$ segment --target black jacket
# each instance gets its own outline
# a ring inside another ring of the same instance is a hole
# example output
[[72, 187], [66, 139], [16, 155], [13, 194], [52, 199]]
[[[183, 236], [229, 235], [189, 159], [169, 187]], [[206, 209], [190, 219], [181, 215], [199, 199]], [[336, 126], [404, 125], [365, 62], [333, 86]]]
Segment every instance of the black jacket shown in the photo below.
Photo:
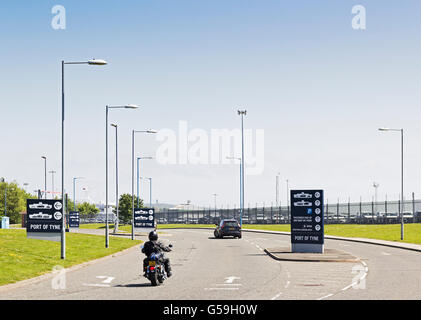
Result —
[[142, 253], [149, 257], [152, 253], [158, 253], [163, 251], [168, 252], [172, 251], [170, 250], [172, 249], [166, 246], [160, 241], [159, 240], [157, 241], [149, 241], [145, 243], [142, 249]]

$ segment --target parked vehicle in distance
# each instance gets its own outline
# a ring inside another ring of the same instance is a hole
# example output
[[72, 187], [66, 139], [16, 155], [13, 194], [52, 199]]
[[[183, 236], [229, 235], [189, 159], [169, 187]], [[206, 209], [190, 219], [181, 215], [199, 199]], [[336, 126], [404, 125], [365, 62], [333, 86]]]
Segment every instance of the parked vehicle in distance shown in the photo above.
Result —
[[214, 231], [214, 234], [215, 238], [219, 238], [221, 239], [226, 236], [232, 236], [232, 237], [242, 239], [241, 228], [237, 220], [233, 219], [223, 219], [225, 220], [221, 220], [221, 221]]

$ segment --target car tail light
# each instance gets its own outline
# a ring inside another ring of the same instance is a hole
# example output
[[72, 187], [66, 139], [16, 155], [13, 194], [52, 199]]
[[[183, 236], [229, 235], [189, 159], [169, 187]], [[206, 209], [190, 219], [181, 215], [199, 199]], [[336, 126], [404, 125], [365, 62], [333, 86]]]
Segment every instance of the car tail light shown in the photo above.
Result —
[[150, 267], [150, 271], [154, 271], [155, 269], [155, 267]]

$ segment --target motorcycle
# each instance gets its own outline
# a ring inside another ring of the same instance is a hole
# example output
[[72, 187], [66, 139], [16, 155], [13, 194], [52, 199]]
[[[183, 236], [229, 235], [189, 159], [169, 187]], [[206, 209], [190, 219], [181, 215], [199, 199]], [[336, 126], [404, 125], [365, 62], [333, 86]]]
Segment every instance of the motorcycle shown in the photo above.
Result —
[[[150, 281], [152, 286], [158, 286], [163, 283], [166, 278], [167, 280], [167, 275], [165, 271], [165, 267], [163, 262], [162, 261], [163, 253], [159, 252], [161, 253], [152, 253], [147, 259], [147, 264], [146, 268], [145, 277]], [[172, 248], [172, 246], [170, 243], [169, 247]]]

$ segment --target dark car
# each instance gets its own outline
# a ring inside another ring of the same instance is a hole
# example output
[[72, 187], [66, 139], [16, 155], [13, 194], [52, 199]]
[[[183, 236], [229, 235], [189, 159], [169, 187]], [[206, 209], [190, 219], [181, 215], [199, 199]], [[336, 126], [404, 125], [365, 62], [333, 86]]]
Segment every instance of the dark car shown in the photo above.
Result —
[[216, 238], [222, 238], [225, 236], [232, 236], [240, 239], [242, 237], [241, 232], [241, 228], [238, 222], [234, 219], [226, 219], [221, 221], [219, 225], [218, 224], [214, 232], [215, 239]]

